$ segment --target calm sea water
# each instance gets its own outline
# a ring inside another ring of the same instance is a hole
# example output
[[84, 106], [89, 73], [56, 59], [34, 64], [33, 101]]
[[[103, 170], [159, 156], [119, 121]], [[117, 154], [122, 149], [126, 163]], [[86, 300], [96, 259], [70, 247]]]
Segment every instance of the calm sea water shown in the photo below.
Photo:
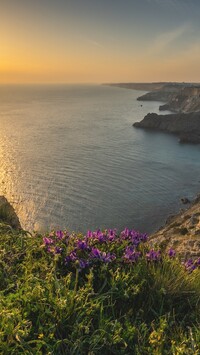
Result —
[[159, 102], [139, 102], [135, 99], [144, 92], [102, 86], [0, 86], [0, 193], [5, 195], [16, 209], [23, 227], [30, 230], [36, 229], [67, 228], [71, 231], [84, 231], [88, 229], [116, 227], [120, 230], [126, 226], [149, 232], [160, 226], [169, 214], [179, 210], [181, 197], [186, 196], [190, 198], [200, 191], [200, 146], [179, 145], [177, 137], [165, 134], [149, 132], [133, 128], [133, 122], [141, 120], [147, 112], [158, 112]]

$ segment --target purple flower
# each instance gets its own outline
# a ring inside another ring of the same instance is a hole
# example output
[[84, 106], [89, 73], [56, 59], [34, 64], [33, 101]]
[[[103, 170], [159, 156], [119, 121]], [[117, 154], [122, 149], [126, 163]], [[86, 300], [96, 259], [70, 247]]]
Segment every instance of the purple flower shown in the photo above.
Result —
[[85, 250], [89, 249], [88, 248], [87, 242], [84, 240], [78, 240], [77, 245], [78, 249]]
[[131, 230], [130, 230], [127, 228], [126, 228], [121, 232], [120, 237], [123, 239], [129, 239], [129, 238], [131, 235]]
[[130, 239], [133, 244], [133, 245], [138, 246], [142, 241], [143, 243], [147, 241], [147, 234], [142, 234], [137, 231], [133, 230], [130, 233]]
[[56, 246], [55, 249], [54, 253], [57, 254], [61, 254], [63, 249], [60, 247]]
[[184, 264], [186, 268], [190, 268], [193, 264], [193, 260], [192, 259], [188, 259]]
[[79, 259], [79, 265], [81, 269], [83, 269], [89, 266], [89, 261], [83, 259]]
[[184, 264], [187, 271], [190, 272], [194, 271], [198, 266], [198, 265], [195, 260], [194, 262], [192, 259], [188, 259]]
[[91, 257], [94, 258], [100, 259], [101, 257], [101, 253], [99, 249], [98, 248], [94, 248], [93, 246], [91, 253]]
[[176, 254], [176, 251], [174, 249], [170, 248], [168, 252], [168, 256], [171, 258], [174, 258]]
[[116, 231], [118, 230], [114, 229], [108, 229], [108, 232], [107, 237], [109, 241], [114, 241], [116, 237]]
[[115, 258], [116, 260], [116, 257], [113, 253], [112, 255], [109, 251], [106, 255], [106, 252], [102, 252], [101, 259], [103, 262], [108, 263], [114, 260]]
[[88, 229], [86, 236], [86, 238], [92, 238], [93, 236], [93, 232], [89, 230]]
[[54, 240], [51, 238], [45, 237], [44, 236], [43, 241], [45, 245], [46, 246], [54, 244]]
[[102, 252], [98, 249], [96, 248], [92, 248], [92, 250], [90, 256], [93, 259], [98, 259], [106, 263], [110, 262], [116, 258], [115, 255], [110, 253], [111, 252], [105, 253], [107, 252]]
[[123, 256], [123, 257], [126, 261], [134, 263], [137, 262], [138, 258], [142, 255], [141, 254], [140, 252], [136, 252], [134, 248], [132, 247], [127, 247]]
[[129, 228], [126, 228], [121, 232], [120, 237], [120, 238], [126, 240], [130, 240], [134, 246], [138, 246], [141, 242], [146, 242], [147, 240], [147, 234], [142, 234], [137, 231], [128, 229]]
[[75, 261], [79, 258], [77, 256], [76, 251], [72, 251], [65, 259], [65, 263], [66, 265], [70, 263], [71, 262]]
[[153, 250], [155, 249], [151, 249], [147, 254], [146, 252], [146, 257], [148, 261], [160, 261], [161, 259], [161, 252], [160, 250], [158, 251]]
[[57, 232], [56, 230], [56, 235], [57, 239], [61, 239], [59, 240], [63, 239], [64, 235], [63, 231], [59, 230]]

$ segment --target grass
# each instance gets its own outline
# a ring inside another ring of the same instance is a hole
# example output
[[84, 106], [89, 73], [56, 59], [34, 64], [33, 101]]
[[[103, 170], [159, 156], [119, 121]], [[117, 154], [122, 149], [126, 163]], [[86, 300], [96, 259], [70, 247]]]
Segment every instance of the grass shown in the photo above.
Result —
[[[122, 247], [126, 246], [126, 241], [122, 243], [111, 242], [107, 248], [107, 243], [100, 245], [105, 251], [115, 253], [116, 257], [112, 262], [102, 262], [96, 257], [91, 265], [82, 269], [76, 260], [66, 265], [65, 261], [66, 251], [56, 254], [45, 246], [41, 235], [32, 236], [22, 231], [15, 231], [3, 222], [0, 225], [0, 354], [102, 354], [135, 354], [139, 355], [152, 354], [170, 354], [179, 355], [200, 354], [200, 269], [198, 268], [189, 274], [177, 258], [162, 257], [162, 261], [149, 261], [144, 257], [140, 257], [137, 262], [122, 261]], [[59, 241], [60, 246], [65, 246], [69, 254], [77, 242], [75, 234], [67, 246], [63, 241]], [[145, 243], [137, 248], [144, 256], [148, 247]]]

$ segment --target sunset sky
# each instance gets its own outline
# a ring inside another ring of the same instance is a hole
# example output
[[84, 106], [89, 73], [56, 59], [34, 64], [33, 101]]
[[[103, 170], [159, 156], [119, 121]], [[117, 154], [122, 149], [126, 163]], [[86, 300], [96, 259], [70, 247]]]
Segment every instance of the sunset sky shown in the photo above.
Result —
[[54, 82], [61, 83], [128, 82], [169, 81], [200, 81], [200, 0], [0, 0], [0, 83], [19, 83]]

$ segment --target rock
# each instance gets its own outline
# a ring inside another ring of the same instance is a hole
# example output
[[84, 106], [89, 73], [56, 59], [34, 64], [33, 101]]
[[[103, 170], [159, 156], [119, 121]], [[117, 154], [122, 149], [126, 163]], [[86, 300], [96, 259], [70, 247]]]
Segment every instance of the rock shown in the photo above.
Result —
[[186, 204], [190, 203], [190, 200], [188, 198], [184, 197], [185, 198], [181, 198], [181, 202], [184, 204]]
[[169, 110], [175, 112], [196, 112], [200, 111], [200, 84], [183, 83], [169, 83], [164, 85], [160, 88], [147, 93], [137, 99], [140, 101], [163, 101], [167, 103], [160, 106], [159, 109], [160, 111]]
[[200, 195], [190, 204], [189, 208], [168, 219], [165, 226], [154, 233], [149, 237], [152, 247], [156, 244], [165, 250], [169, 250], [171, 248], [175, 249], [182, 258], [189, 257], [195, 258], [200, 256]]
[[159, 107], [159, 111], [163, 111], [170, 110], [170, 108], [169, 104], [163, 104], [165, 105], [160, 105]]
[[185, 114], [183, 113], [175, 114], [159, 115], [155, 113], [151, 113], [147, 114], [141, 122], [135, 122], [133, 125], [134, 127], [154, 130], [158, 130], [175, 134], [179, 135], [180, 142], [200, 144], [200, 112], [193, 112]]
[[6, 222], [7, 223], [12, 227], [15, 229], [21, 229], [21, 227], [19, 219], [14, 209], [4, 196], [0, 196], [0, 221]]

